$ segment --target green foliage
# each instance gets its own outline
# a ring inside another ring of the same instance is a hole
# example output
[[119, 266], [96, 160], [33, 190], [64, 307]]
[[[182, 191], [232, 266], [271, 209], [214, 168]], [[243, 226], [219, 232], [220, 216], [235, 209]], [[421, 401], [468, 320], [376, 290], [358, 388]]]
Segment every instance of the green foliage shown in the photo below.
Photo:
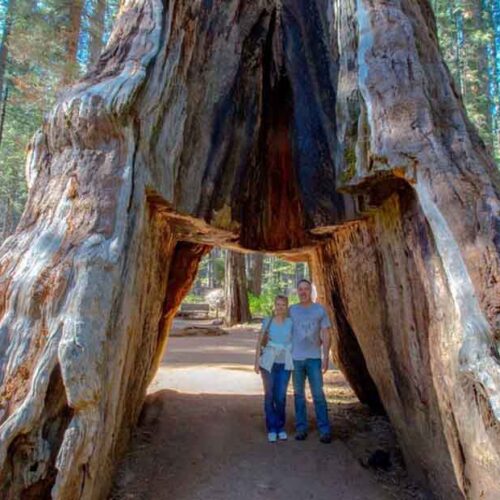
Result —
[[224, 281], [225, 266], [224, 261], [224, 257], [219, 249], [215, 249], [211, 254], [204, 257], [199, 265], [197, 279], [195, 285], [197, 289], [206, 288], [218, 288]]
[[433, 0], [432, 4], [435, 12], [441, 49], [455, 82], [457, 89], [462, 96], [468, 116], [476, 127], [485, 143], [498, 162], [500, 162], [500, 97], [499, 93], [500, 77], [500, 3], [496, 0]]
[[250, 310], [252, 317], [269, 316], [272, 312], [274, 304], [274, 294], [267, 292], [263, 293], [259, 296], [253, 294], [250, 291], [248, 297]]
[[[249, 292], [249, 304], [252, 317], [262, 317], [271, 315], [274, 307], [274, 300], [276, 296], [282, 292], [277, 289], [274, 290], [268, 289], [259, 296], [254, 295], [253, 293]], [[289, 305], [293, 304], [298, 303], [298, 295], [294, 292], [288, 296], [289, 300]]]
[[262, 288], [262, 292], [259, 297], [249, 292], [249, 303], [252, 316], [267, 316], [271, 314], [274, 306], [274, 300], [277, 295], [282, 294], [288, 296], [290, 304], [299, 302], [295, 291], [296, 281], [304, 277], [308, 277], [308, 266], [304, 263], [298, 263], [285, 261], [274, 256], [264, 256], [264, 268]]
[[[308, 265], [303, 262], [289, 262], [272, 255], [265, 255], [263, 259], [262, 280], [262, 292], [258, 296], [248, 290], [248, 298], [251, 315], [259, 317], [269, 315], [273, 311], [275, 295], [282, 294], [289, 296], [289, 304], [299, 302], [295, 292], [296, 282], [300, 279], [309, 277]], [[224, 289], [224, 262], [225, 250], [215, 248], [209, 254], [205, 255], [200, 264], [197, 276], [190, 293], [186, 298], [185, 302], [207, 302], [207, 290]], [[247, 260], [247, 279], [251, 272]]]
[[356, 155], [354, 147], [347, 147], [344, 152], [345, 166], [345, 170], [341, 174], [341, 180], [343, 183], [347, 183], [355, 176], [356, 172]]
[[222, 283], [224, 279], [224, 271], [225, 273], [224, 264], [224, 258], [222, 257], [216, 257], [214, 260], [214, 266], [213, 270], [214, 278], [215, 283]]
[[195, 304], [200, 303], [204, 303], [205, 301], [203, 296], [196, 295], [192, 293], [190, 293], [184, 298], [183, 302], [187, 303], [191, 303]]
[[[70, 29], [69, 9], [71, 4], [68, 0], [45, 0], [41, 1], [27, 0], [0, 0], [0, 33], [4, 36], [8, 19], [11, 27], [7, 40], [2, 39], [2, 47], [7, 48], [5, 83], [9, 91], [6, 109], [2, 141], [0, 145], [0, 240], [4, 232], [10, 234], [19, 220], [27, 197], [27, 189], [24, 175], [27, 145], [38, 128], [42, 125], [43, 115], [51, 109], [60, 91], [64, 73], [68, 69], [67, 46], [66, 40]], [[79, 36], [78, 57], [73, 63], [75, 76], [79, 77], [87, 70], [88, 52], [86, 46], [89, 32], [92, 28], [88, 19], [82, 19]], [[117, 12], [118, 4], [117, 0], [108, 0], [106, 4], [106, 25], [104, 31], [105, 38], [109, 36], [110, 26]], [[95, 0], [86, 0], [81, 17], [91, 18]], [[0, 95], [5, 95], [0, 87]]]

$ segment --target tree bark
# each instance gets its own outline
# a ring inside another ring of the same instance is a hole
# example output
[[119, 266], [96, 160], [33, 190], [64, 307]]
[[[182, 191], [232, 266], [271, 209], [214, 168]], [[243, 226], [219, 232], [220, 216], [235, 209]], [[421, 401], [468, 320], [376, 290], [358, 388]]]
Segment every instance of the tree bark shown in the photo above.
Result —
[[63, 94], [30, 145], [26, 168], [30, 190], [26, 209], [15, 233], [0, 249], [0, 493], [1, 497], [105, 498], [111, 480], [112, 466], [123, 450], [164, 345], [170, 319], [192, 279], [206, 244], [309, 256], [322, 300], [334, 309], [334, 358], [364, 402], [383, 407], [394, 425], [412, 475], [444, 498], [499, 496], [500, 452], [500, 372], [498, 358], [500, 294], [499, 173], [467, 118], [459, 95], [439, 52], [432, 12], [427, 0], [353, 0], [182, 2], [126, 0], [105, 51], [85, 78]]
[[248, 301], [247, 284], [245, 266], [245, 256], [244, 254], [228, 250], [225, 259], [225, 321], [226, 325], [231, 326], [236, 324], [248, 322], [251, 318]]
[[[401, 2], [401, 8], [395, 10], [381, 2], [362, 1], [340, 10], [339, 40], [352, 40], [340, 46], [339, 105], [339, 139], [342, 144], [341, 169], [352, 169], [338, 188], [360, 195], [360, 201], [369, 218], [340, 232], [324, 250], [332, 263], [328, 274], [335, 276], [338, 295], [365, 359], [368, 372], [376, 383], [382, 402], [395, 427], [412, 474], [441, 495], [480, 497], [482, 491], [499, 492], [493, 476], [488, 471], [498, 455], [498, 435], [490, 425], [500, 417], [498, 347], [498, 289], [485, 278], [498, 270], [498, 238], [499, 176], [496, 168], [466, 116], [460, 98], [439, 53], [433, 15], [427, 2]], [[355, 45], [358, 49], [358, 59], [351, 58]], [[392, 173], [380, 183], [374, 179]], [[415, 466], [422, 457], [424, 467]], [[358, 40], [351, 34], [359, 30]], [[343, 365], [349, 371], [349, 361]]]

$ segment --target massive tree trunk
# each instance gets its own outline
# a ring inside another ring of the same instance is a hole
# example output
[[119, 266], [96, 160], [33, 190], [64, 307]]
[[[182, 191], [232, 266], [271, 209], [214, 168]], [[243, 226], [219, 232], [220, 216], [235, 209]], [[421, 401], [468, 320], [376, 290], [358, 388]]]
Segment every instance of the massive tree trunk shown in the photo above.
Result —
[[225, 323], [230, 326], [240, 323], [248, 322], [251, 318], [250, 314], [245, 266], [245, 256], [244, 254], [229, 250], [226, 254], [225, 261]]
[[334, 357], [364, 402], [385, 408], [396, 430], [412, 473], [442, 498], [496, 498], [500, 493], [500, 375], [499, 360], [500, 262], [499, 178], [495, 166], [465, 115], [462, 103], [439, 53], [433, 16], [427, 0], [269, 0], [213, 2], [126, 0], [108, 45], [92, 72], [62, 96], [31, 144], [27, 165], [30, 194], [19, 228], [0, 248], [0, 443], [1, 497], [40, 497], [96, 499], [106, 496], [114, 462], [124, 447], [165, 343], [172, 315], [188, 288], [207, 245], [308, 254], [322, 298], [335, 309]]
[[350, 325], [363, 352], [369, 372], [378, 387], [381, 399], [398, 433], [410, 469], [442, 496], [463, 494], [471, 498], [498, 496], [499, 421], [500, 415], [498, 337], [500, 295], [497, 277], [499, 270], [499, 174], [465, 115], [461, 101], [438, 52], [433, 15], [427, 2], [401, 2], [401, 7], [362, 1], [356, 9], [343, 8], [338, 19], [340, 62], [338, 108], [340, 153], [338, 161], [346, 175], [340, 178], [339, 188], [359, 196], [360, 206], [370, 215], [365, 220], [340, 229], [322, 250], [325, 259], [332, 259], [329, 271]]

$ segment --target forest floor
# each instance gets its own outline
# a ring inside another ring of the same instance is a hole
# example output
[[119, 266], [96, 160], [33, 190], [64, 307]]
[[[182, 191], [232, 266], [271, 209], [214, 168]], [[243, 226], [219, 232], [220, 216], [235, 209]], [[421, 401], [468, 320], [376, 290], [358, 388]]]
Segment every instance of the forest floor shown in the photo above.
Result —
[[[320, 444], [314, 426], [314, 412], [309, 398], [309, 416], [312, 420], [312, 428], [307, 441], [298, 442], [293, 439], [293, 395], [290, 383], [288, 402], [288, 441], [271, 444], [267, 442], [264, 428], [262, 386], [261, 378], [253, 372], [253, 359], [257, 328], [251, 325], [228, 329], [228, 336], [171, 337], [161, 366], [152, 384], [138, 425], [126, 454], [117, 469], [111, 499], [116, 500], [134, 499], [218, 500], [249, 499], [297, 500], [334, 498], [338, 500], [417, 499], [431, 498], [410, 483], [392, 429], [385, 417], [375, 415], [359, 402], [338, 370], [331, 369], [326, 376], [325, 383], [334, 438], [331, 444]], [[368, 466], [368, 460], [379, 449], [389, 455], [389, 463], [382, 462], [379, 467]], [[175, 320], [174, 329], [184, 328], [188, 322]]]

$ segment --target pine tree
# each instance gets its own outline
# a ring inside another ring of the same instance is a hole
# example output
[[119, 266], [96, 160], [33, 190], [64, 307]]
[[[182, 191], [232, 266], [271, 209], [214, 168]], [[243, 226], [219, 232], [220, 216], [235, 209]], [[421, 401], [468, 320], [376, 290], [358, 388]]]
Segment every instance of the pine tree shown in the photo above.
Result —
[[500, 39], [500, 0], [434, 0], [433, 5], [438, 25], [441, 48], [455, 81], [457, 89], [461, 92], [468, 115], [483, 139], [498, 160], [500, 160], [499, 120], [498, 116], [500, 100], [499, 93], [500, 75], [498, 70], [500, 53], [499, 49]]
[[90, 27], [89, 56], [89, 65], [95, 64], [103, 48], [104, 44], [105, 19], [107, 4], [106, 0], [93, 0], [93, 12], [91, 18]]
[[[41, 123], [44, 112], [51, 108], [62, 85], [69, 83], [81, 76], [87, 66], [96, 60], [110, 34], [112, 24], [118, 8], [117, 0], [90, 0], [74, 2], [67, 0], [0, 0], [0, 118], [4, 114], [3, 130], [0, 143], [0, 242], [13, 231], [21, 215], [26, 198], [26, 184], [24, 178], [24, 170], [26, 146]], [[8, 82], [8, 100], [5, 104], [5, 95], [3, 82]]]

